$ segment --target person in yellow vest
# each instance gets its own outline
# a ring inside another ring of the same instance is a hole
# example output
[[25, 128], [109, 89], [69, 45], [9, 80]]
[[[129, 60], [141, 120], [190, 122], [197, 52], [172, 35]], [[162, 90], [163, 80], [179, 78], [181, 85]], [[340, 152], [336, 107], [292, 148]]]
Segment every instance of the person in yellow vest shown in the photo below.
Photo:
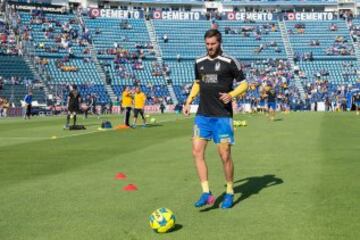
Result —
[[138, 115], [140, 114], [142, 118], [143, 122], [143, 126], [146, 126], [146, 120], [144, 116], [144, 108], [146, 100], [146, 95], [141, 91], [140, 87], [136, 87], [135, 89], [134, 100], [134, 118], [133, 127], [136, 127], [137, 119]]
[[130, 127], [130, 116], [132, 108], [132, 93], [129, 87], [125, 87], [125, 88], [122, 94], [122, 106], [125, 110], [125, 125], [129, 127]]

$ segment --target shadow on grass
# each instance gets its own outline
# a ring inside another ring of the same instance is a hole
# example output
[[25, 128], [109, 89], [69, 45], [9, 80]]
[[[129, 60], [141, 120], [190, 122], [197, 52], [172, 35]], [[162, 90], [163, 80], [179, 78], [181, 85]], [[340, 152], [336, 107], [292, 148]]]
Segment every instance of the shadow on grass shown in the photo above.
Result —
[[273, 121], [275, 122], [282, 121], [283, 121], [283, 118], [275, 118]]
[[174, 228], [172, 228], [169, 232], [169, 233], [178, 231], [179, 230], [183, 228], [183, 225], [179, 224], [175, 224]]
[[157, 123], [151, 124], [152, 123], [148, 124], [147, 124], [145, 128], [159, 127], [164, 126], [161, 124], [155, 124]]
[[97, 126], [101, 127], [101, 123], [100, 122], [98, 123], [87, 123], [83, 125], [86, 127], [93, 126]]
[[[262, 190], [266, 188], [281, 184], [284, 182], [281, 178], [276, 177], [275, 175], [269, 174], [269, 175], [250, 177], [238, 180], [234, 182], [234, 202], [233, 207], [234, 207], [239, 203], [250, 197], [255, 194], [257, 194]], [[225, 192], [218, 197], [217, 197], [213, 206], [200, 210], [200, 212], [204, 212], [219, 208], [225, 194]], [[241, 194], [240, 197], [236, 198], [236, 194]]]

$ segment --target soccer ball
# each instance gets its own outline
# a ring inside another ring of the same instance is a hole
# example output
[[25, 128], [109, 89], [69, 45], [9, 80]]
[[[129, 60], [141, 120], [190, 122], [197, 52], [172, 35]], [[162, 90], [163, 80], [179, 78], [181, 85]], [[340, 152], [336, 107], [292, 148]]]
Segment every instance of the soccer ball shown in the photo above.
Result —
[[233, 123], [234, 127], [240, 127], [241, 125], [241, 121], [238, 121], [234, 120]]
[[238, 127], [247, 126], [247, 122], [245, 120], [243, 121], [234, 121], [233, 123], [234, 127]]
[[171, 210], [166, 208], [159, 208], [152, 213], [149, 218], [150, 227], [156, 232], [159, 233], [165, 233], [171, 230], [175, 225], [175, 216]]
[[156, 119], [155, 118], [151, 118], [150, 121], [150, 123], [154, 124], [155, 122], [156, 124]]

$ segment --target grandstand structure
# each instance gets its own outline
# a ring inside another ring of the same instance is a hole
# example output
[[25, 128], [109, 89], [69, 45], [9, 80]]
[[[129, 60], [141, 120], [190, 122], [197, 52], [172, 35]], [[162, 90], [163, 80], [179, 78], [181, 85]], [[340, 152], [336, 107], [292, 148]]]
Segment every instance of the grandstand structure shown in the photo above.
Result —
[[47, 102], [49, 95], [58, 99], [58, 104], [64, 104], [68, 92], [67, 85], [74, 84], [80, 86], [81, 96], [96, 95], [100, 104], [117, 103], [124, 87], [139, 85], [149, 98], [147, 104], [158, 104], [165, 100], [167, 104], [175, 104], [183, 102], [194, 79], [194, 59], [206, 53], [203, 38], [204, 32], [211, 28], [218, 28], [223, 34], [223, 50], [240, 60], [247, 75], [248, 81], [254, 85], [256, 93], [252, 91], [246, 96], [248, 101], [259, 96], [259, 88], [265, 81], [277, 86], [280, 94], [291, 94], [294, 101], [304, 101], [309, 98], [309, 85], [316, 85], [316, 81], [327, 81], [336, 92], [337, 86], [353, 87], [359, 84], [360, 54], [356, 26], [360, 25], [357, 15], [359, 2], [327, 0], [318, 1], [312, 0], [286, 2], [282, 1], [220, 1], [214, 2], [189, 0], [185, 2], [174, 0], [159, 1], [141, 0], [131, 1], [84, 1], [79, 5], [71, 1], [59, 3], [49, 0], [45, 6], [34, 0], [31, 5], [18, 1], [5, 4], [0, 27], [1, 40], [0, 63], [0, 74], [2, 85], [0, 96], [6, 97], [17, 106], [29, 87], [35, 89], [35, 98], [40, 102]]

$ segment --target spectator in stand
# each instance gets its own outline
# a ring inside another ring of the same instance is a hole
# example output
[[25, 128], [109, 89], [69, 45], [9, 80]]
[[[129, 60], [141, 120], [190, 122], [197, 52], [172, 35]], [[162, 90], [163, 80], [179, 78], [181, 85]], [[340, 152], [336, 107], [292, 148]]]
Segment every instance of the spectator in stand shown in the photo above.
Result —
[[177, 62], [181, 62], [181, 55], [178, 53], [176, 56], [176, 58]]
[[70, 48], [72, 47], [68, 48], [68, 57], [71, 58], [75, 57], [74, 53], [72, 48]]
[[320, 41], [318, 40], [311, 40], [310, 42], [310, 46], [319, 46], [320, 45]]
[[214, 29], [218, 29], [218, 25], [215, 19], [211, 21], [211, 27], [209, 28]]
[[165, 34], [167, 33], [163, 34], [162, 38], [164, 43], [167, 43], [169, 39], [167, 34]]
[[337, 31], [338, 29], [337, 25], [334, 23], [332, 23], [329, 28], [330, 31]]

